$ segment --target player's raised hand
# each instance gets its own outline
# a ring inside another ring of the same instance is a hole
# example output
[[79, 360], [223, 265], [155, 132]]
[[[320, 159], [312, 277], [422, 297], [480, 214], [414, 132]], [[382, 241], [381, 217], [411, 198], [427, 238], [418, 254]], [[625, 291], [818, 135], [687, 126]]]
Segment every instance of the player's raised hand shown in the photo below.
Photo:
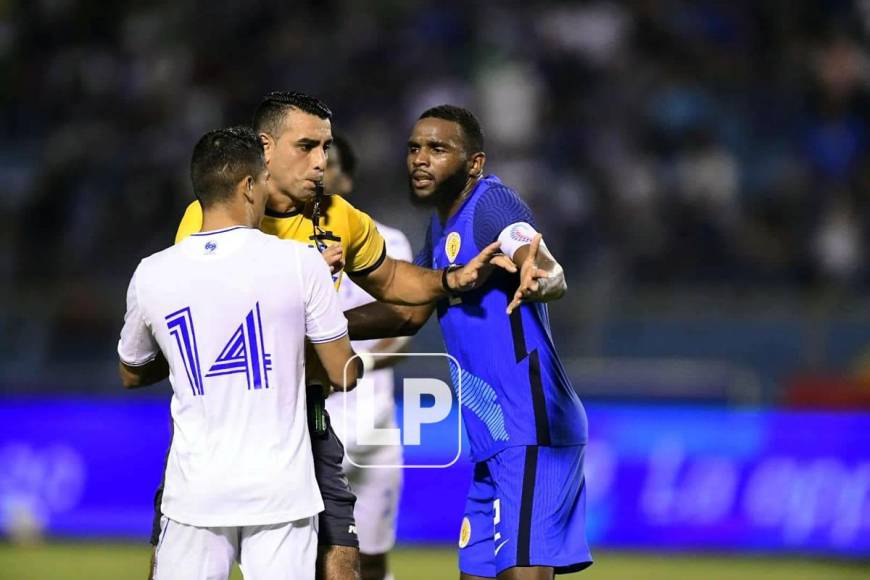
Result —
[[321, 254], [330, 269], [330, 273], [334, 274], [344, 268], [345, 263], [343, 257], [343, 249], [341, 244], [336, 243], [327, 247]]
[[539, 280], [550, 277], [550, 273], [547, 271], [538, 267], [537, 260], [539, 250], [542, 238], [541, 234], [536, 234], [533, 239], [527, 256], [521, 265], [520, 272], [520, 285], [514, 295], [513, 299], [508, 306], [506, 311], [509, 315], [521, 304], [525, 301], [532, 300], [538, 296], [542, 288]]
[[450, 279], [448, 283], [450, 289], [456, 292], [465, 292], [479, 287], [485, 282], [496, 267], [501, 267], [509, 271], [516, 271], [515, 267], [511, 270], [507, 263], [496, 258], [500, 251], [501, 242], [497, 241], [490, 244], [467, 264], [450, 273]]

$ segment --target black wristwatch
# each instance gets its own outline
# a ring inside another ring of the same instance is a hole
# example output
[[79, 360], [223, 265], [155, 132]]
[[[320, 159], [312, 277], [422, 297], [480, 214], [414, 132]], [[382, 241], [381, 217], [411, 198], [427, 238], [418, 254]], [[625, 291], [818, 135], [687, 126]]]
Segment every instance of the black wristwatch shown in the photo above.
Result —
[[450, 288], [448, 282], [448, 274], [453, 271], [458, 270], [464, 266], [457, 264], [453, 264], [442, 269], [442, 273], [441, 282], [443, 288], [448, 295], [452, 297], [457, 295], [458, 292]]

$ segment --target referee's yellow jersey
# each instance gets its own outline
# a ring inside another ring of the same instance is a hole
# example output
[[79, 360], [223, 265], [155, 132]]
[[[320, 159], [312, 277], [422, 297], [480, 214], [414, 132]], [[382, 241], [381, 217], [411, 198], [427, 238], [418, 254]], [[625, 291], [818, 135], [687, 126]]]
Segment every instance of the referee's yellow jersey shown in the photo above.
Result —
[[[280, 238], [294, 240], [305, 243], [313, 247], [315, 243], [315, 234], [324, 244], [338, 243], [342, 245], [345, 266], [344, 271], [353, 275], [363, 275], [377, 268], [387, 256], [385, 242], [371, 217], [367, 214], [357, 209], [337, 194], [322, 198], [320, 212], [319, 228], [316, 232], [307, 207], [305, 212], [295, 211], [282, 214], [268, 210], [259, 228], [265, 233], [276, 235]], [[194, 201], [187, 208], [178, 229], [175, 240], [176, 244], [188, 236], [201, 230], [203, 218], [202, 210], [199, 201]], [[340, 273], [334, 276], [336, 289], [340, 285], [342, 277]]]

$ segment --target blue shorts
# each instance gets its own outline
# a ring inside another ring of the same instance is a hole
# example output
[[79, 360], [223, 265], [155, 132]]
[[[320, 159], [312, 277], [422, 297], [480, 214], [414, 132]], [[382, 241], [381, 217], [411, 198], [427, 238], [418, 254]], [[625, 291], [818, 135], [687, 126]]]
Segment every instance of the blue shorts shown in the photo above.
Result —
[[509, 447], [487, 460], [476, 464], [460, 533], [459, 567], [463, 573], [485, 577], [493, 577], [511, 567], [545, 566], [554, 568], [556, 573], [568, 573], [581, 570], [591, 565], [592, 560], [585, 536], [585, 509], [586, 499], [584, 469], [585, 445], [566, 447], [526, 446]]

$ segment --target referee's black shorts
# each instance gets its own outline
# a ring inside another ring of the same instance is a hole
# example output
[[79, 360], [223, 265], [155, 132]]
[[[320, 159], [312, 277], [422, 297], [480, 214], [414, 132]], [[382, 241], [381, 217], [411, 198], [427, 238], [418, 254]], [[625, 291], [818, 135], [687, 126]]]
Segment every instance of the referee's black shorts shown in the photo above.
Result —
[[[338, 546], [359, 547], [354, 516], [356, 497], [351, 490], [342, 468], [344, 449], [343, 445], [335, 433], [321, 400], [318, 406], [325, 423], [318, 429], [317, 421], [312, 421], [309, 413], [309, 430], [311, 438], [316, 480], [320, 489], [325, 508], [319, 515], [318, 546]], [[154, 497], [154, 515], [150, 540], [151, 544], [155, 546], [159, 543], [160, 531], [161, 507], [164, 481], [162, 481]], [[309, 404], [316, 403], [309, 396]]]

